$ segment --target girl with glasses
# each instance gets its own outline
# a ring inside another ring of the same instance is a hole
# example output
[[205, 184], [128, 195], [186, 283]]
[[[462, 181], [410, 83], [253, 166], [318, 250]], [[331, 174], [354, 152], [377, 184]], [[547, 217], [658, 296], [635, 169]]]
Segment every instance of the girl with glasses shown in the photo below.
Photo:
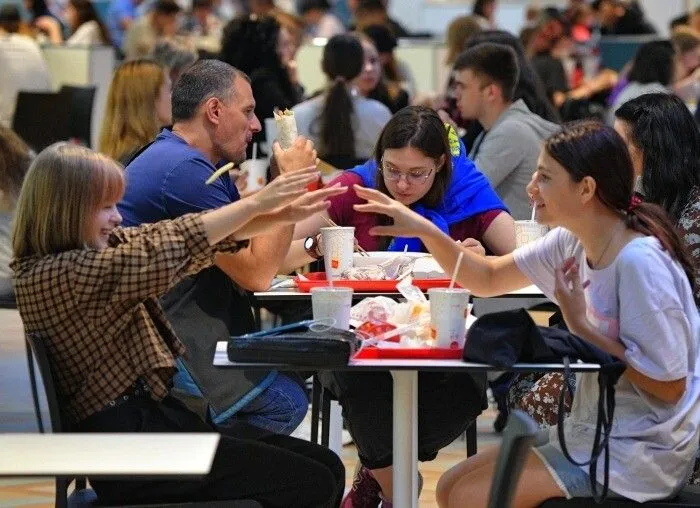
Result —
[[380, 215], [356, 213], [352, 205], [364, 202], [351, 188], [355, 184], [377, 189], [428, 218], [443, 231], [466, 246], [483, 253], [506, 254], [515, 248], [514, 223], [505, 206], [485, 178], [466, 155], [466, 150], [453, 131], [445, 126], [434, 110], [419, 106], [410, 106], [396, 113], [383, 129], [375, 148], [374, 157], [366, 163], [346, 171], [329, 184], [341, 183], [349, 188], [345, 194], [334, 197], [328, 210], [296, 225], [295, 236], [284, 266], [288, 272], [318, 259], [322, 250], [317, 241], [320, 228], [327, 226], [329, 218], [340, 226], [354, 226], [357, 243], [367, 251], [394, 251], [425, 252], [424, 246], [415, 238], [374, 237], [369, 234], [370, 228], [386, 222]]
[[[354, 226], [358, 243], [367, 250], [426, 251], [423, 243], [412, 235], [399, 238], [371, 236], [370, 229], [388, 222], [378, 214], [356, 212], [353, 206], [365, 202], [350, 186], [355, 185], [371, 188], [406, 205], [454, 240], [456, 248], [469, 248], [482, 251], [480, 241], [491, 254], [507, 254], [515, 247], [514, 223], [486, 179], [466, 156], [464, 147], [452, 130], [448, 131], [434, 110], [422, 107], [407, 107], [397, 113], [385, 127], [377, 143], [373, 160], [342, 173], [332, 184], [343, 182], [348, 188], [347, 193], [332, 197], [329, 209], [298, 224], [294, 232], [299, 238], [317, 234], [328, 217], [341, 226]], [[322, 375], [322, 382], [339, 400], [349, 430], [357, 446], [362, 467], [358, 469], [352, 489], [342, 504], [343, 508], [377, 506], [381, 501], [385, 507], [392, 505], [392, 382], [390, 373], [357, 373], [337, 372]], [[426, 372], [419, 374], [418, 413], [418, 456], [421, 461], [433, 460], [440, 449], [452, 442], [465, 431], [485, 406], [485, 377], [466, 374], [450, 374]], [[298, 242], [294, 242], [289, 259], [297, 248], [296, 266], [311, 262], [314, 253], [299, 252]], [[456, 240], [464, 242], [457, 247]]]

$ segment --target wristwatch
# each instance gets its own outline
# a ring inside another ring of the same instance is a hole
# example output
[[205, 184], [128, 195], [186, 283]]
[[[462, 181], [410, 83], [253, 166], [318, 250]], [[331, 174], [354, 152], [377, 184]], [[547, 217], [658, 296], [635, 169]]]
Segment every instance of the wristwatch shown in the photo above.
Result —
[[311, 236], [306, 238], [304, 242], [304, 248], [307, 254], [311, 257], [315, 259], [319, 259], [322, 255], [319, 251], [318, 246], [319, 248], [319, 235]]

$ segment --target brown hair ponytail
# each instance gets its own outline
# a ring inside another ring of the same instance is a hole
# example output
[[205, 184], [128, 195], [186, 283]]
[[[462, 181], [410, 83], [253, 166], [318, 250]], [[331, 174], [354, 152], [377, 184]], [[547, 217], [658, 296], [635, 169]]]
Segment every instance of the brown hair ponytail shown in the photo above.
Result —
[[655, 204], [642, 202], [629, 208], [627, 212], [626, 221], [627, 227], [644, 235], [656, 237], [667, 252], [680, 263], [688, 277], [693, 293], [695, 293], [696, 267], [692, 258], [685, 244], [680, 237], [664, 209]]
[[563, 129], [546, 140], [544, 150], [564, 168], [575, 182], [579, 182], [586, 176], [592, 177], [596, 182], [596, 194], [599, 200], [610, 209], [626, 214], [626, 223], [629, 228], [644, 235], [656, 237], [669, 255], [680, 263], [687, 275], [692, 289], [695, 290], [695, 267], [685, 245], [665, 211], [659, 206], [649, 203], [633, 203], [633, 168], [629, 153], [623, 140], [612, 128], [595, 121], [586, 120], [566, 124]]

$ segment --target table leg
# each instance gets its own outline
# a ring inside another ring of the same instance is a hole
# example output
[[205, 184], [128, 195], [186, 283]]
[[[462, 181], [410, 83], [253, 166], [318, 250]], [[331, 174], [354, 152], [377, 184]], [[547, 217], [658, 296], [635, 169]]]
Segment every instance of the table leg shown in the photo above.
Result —
[[393, 505], [399, 507], [418, 508], [417, 461], [417, 441], [418, 421], [417, 408], [418, 386], [418, 372], [413, 370], [403, 370], [399, 371], [391, 371], [393, 381]]

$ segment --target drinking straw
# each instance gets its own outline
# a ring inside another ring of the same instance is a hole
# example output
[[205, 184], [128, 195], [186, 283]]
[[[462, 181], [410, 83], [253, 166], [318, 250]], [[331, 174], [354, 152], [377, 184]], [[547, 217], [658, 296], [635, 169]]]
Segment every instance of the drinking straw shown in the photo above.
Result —
[[465, 252], [460, 252], [458, 256], [456, 264], [453, 271], [451, 279], [449, 285], [449, 289], [453, 289], [458, 272], [460, 266], [463, 259], [464, 253]]
[[536, 209], [536, 204], [533, 202], [531, 217], [531, 221], [533, 222], [535, 221]]
[[254, 143], [253, 144], [252, 154], [252, 158], [253, 160], [257, 159], [258, 143], [256, 142]]

